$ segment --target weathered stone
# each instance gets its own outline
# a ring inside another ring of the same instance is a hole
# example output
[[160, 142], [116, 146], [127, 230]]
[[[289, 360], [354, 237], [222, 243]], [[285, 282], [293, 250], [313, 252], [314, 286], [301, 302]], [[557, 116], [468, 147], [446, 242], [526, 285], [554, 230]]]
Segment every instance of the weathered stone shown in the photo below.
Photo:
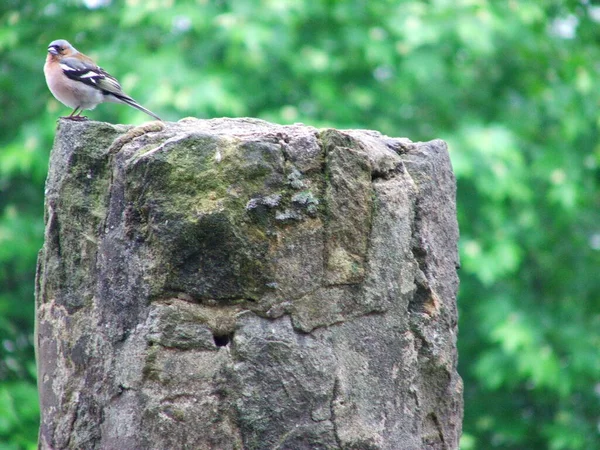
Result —
[[366, 130], [318, 130], [302, 125], [280, 126], [253, 119], [184, 120], [173, 124], [152, 123], [134, 128], [91, 122], [61, 121], [53, 148], [47, 184], [45, 245], [40, 253], [36, 288], [42, 449], [366, 449], [457, 449], [462, 417], [462, 383], [456, 371], [458, 233], [455, 210], [455, 183], [444, 142], [414, 143]]

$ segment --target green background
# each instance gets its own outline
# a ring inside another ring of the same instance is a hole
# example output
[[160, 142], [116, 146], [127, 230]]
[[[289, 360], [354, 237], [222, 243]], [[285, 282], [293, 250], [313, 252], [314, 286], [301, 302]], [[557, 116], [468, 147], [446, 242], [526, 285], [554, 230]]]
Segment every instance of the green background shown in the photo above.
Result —
[[[48, 2], [3, 0], [0, 4], [0, 449], [36, 449], [38, 418], [33, 342], [35, 260], [43, 238], [43, 193], [48, 159], [58, 117], [71, 111], [53, 99], [45, 84], [42, 70], [48, 42], [65, 37], [121, 81], [125, 91], [165, 119], [253, 116], [283, 124], [301, 122], [318, 127], [367, 128], [416, 140], [447, 139], [458, 182], [458, 209], [461, 234], [459, 369], [465, 384], [465, 415], [462, 449], [600, 449], [600, 109], [600, 7], [589, 1], [471, 0], [388, 1], [382, 0], [291, 0], [249, 1], [101, 0]], [[125, 105], [105, 104], [86, 114], [94, 120], [138, 124], [150, 118]]]

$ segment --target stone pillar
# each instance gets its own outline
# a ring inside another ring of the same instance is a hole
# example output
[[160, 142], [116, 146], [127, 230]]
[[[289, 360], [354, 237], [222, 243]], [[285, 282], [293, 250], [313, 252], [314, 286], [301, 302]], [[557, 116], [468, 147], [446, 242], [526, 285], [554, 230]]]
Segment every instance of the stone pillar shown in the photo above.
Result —
[[416, 143], [363, 130], [321, 130], [302, 125], [280, 126], [253, 119], [184, 120], [174, 124], [154, 122], [135, 128], [95, 122], [60, 121], [52, 154], [46, 189], [45, 243], [39, 257], [36, 295], [39, 380], [42, 417], [40, 440], [41, 449], [286, 449], [456, 449], [462, 429], [462, 382], [456, 370], [458, 232], [455, 207], [455, 182], [444, 141]]

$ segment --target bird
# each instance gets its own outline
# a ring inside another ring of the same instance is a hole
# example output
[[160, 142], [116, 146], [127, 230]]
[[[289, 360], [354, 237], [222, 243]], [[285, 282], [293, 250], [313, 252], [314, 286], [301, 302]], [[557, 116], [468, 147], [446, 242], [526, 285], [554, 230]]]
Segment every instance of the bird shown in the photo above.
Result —
[[84, 110], [92, 110], [99, 104], [105, 102], [113, 102], [126, 104], [143, 112], [160, 121], [160, 117], [142, 106], [124, 92], [118, 80], [97, 65], [92, 59], [76, 50], [67, 40], [59, 39], [51, 42], [48, 47], [48, 53], [44, 67], [45, 78], [50, 91], [56, 99], [73, 110], [67, 118], [74, 120], [84, 120], [88, 119], [80, 114]]

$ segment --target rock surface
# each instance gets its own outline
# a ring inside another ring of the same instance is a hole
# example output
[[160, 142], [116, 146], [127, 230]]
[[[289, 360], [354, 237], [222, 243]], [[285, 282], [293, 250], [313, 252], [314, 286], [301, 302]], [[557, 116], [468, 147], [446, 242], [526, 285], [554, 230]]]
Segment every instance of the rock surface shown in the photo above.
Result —
[[42, 418], [39, 446], [44, 449], [446, 449], [458, 448], [462, 416], [462, 383], [456, 371], [458, 233], [455, 209], [455, 182], [444, 142], [415, 143], [361, 130], [319, 130], [304, 125], [280, 126], [253, 119], [183, 120], [177, 123], [151, 123], [135, 128], [95, 122], [60, 121], [52, 154], [46, 189], [46, 240], [39, 257], [36, 291], [39, 377]]

